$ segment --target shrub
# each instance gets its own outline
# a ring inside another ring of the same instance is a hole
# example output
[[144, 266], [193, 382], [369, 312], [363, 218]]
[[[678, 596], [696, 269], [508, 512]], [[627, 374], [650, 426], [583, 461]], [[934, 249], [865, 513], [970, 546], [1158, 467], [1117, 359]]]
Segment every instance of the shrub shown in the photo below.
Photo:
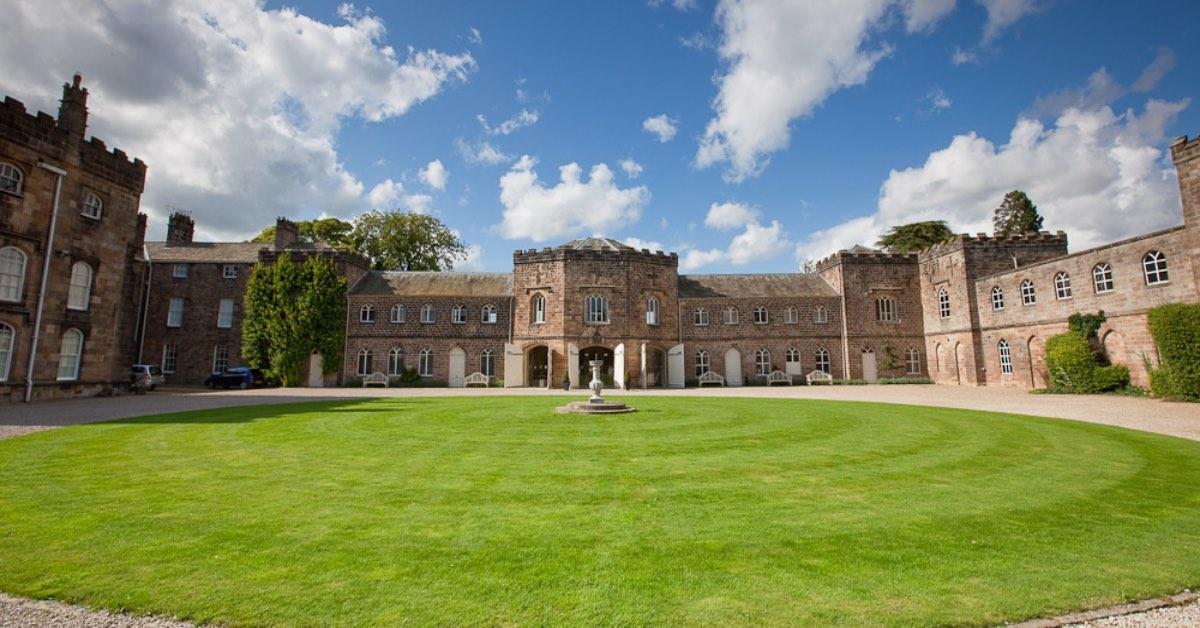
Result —
[[1161, 366], [1151, 372], [1151, 389], [1156, 396], [1167, 398], [1200, 401], [1200, 304], [1171, 304], [1152, 309], [1148, 315], [1148, 326], [1158, 350]]
[[932, 379], [925, 377], [884, 377], [879, 379], [877, 383], [882, 385], [895, 384], [931, 384], [933, 383]]
[[1129, 383], [1129, 370], [1122, 366], [1101, 366], [1086, 335], [1075, 330], [1064, 334], [1052, 336], [1046, 342], [1046, 363], [1051, 379], [1051, 390], [1073, 393], [1094, 393], [1111, 391], [1126, 387]]

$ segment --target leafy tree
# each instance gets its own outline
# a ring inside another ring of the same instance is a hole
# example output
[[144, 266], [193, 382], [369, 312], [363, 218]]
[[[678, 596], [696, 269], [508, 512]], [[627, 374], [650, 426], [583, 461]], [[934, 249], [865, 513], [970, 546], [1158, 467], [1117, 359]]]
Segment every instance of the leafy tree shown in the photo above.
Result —
[[1042, 230], [1044, 220], [1038, 212], [1037, 208], [1023, 191], [1015, 190], [1006, 194], [1000, 206], [994, 212], [994, 235], [999, 236], [1035, 234]]
[[892, 253], [904, 253], [915, 252], [943, 242], [951, 238], [955, 235], [945, 221], [937, 220], [912, 223], [893, 227], [878, 240], [876, 245]]
[[313, 351], [322, 354], [324, 372], [335, 372], [341, 369], [345, 319], [347, 280], [338, 274], [332, 260], [314, 255], [302, 264], [295, 263], [284, 253], [274, 264], [257, 266], [252, 273], [246, 291], [242, 354], [250, 365], [262, 369], [285, 386], [299, 385], [305, 365]]
[[354, 249], [370, 259], [375, 269], [385, 270], [428, 271], [451, 270], [455, 261], [465, 259], [466, 247], [456, 233], [436, 218], [425, 214], [397, 211], [383, 212], [375, 210], [360, 216], [356, 221], [351, 237]]
[[[339, 248], [351, 248], [350, 234], [354, 227], [352, 223], [331, 217], [297, 222], [300, 241], [308, 243], [323, 241]], [[264, 228], [251, 242], [275, 242], [275, 225]]]

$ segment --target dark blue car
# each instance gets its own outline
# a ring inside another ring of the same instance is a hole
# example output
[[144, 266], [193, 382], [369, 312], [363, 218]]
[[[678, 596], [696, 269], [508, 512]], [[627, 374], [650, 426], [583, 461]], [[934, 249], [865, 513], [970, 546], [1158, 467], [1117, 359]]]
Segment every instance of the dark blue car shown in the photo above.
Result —
[[246, 367], [234, 367], [223, 372], [210, 375], [205, 381], [205, 385], [209, 388], [235, 388], [245, 389], [266, 384], [263, 373], [259, 370]]

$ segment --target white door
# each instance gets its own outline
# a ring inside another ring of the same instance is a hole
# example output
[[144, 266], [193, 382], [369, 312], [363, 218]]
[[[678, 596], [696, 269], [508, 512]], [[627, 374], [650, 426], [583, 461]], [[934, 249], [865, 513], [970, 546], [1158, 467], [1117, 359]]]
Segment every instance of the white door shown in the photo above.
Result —
[[727, 386], [743, 386], [742, 371], [742, 367], [740, 354], [735, 348], [730, 348], [725, 354], [724, 366], [726, 371], [724, 375], [725, 377], [725, 382]]
[[324, 382], [323, 361], [322, 356], [318, 353], [314, 353], [310, 355], [308, 378], [308, 387], [324, 387]]
[[524, 355], [520, 348], [516, 345], [511, 343], [506, 343], [504, 347], [505, 354], [504, 359], [504, 377], [505, 387], [517, 387], [524, 386]]
[[578, 377], [579, 375], [579, 352], [578, 347], [572, 343], [568, 345], [568, 362], [567, 367], [571, 388], [575, 389], [579, 387]]
[[647, 388], [647, 365], [646, 361], [647, 353], [647, 348], [645, 343], [642, 343], [640, 347], [640, 366], [639, 373], [642, 389]]
[[863, 350], [862, 355], [863, 379], [869, 383], [876, 383], [878, 379], [876, 356], [872, 349], [867, 348]]
[[464, 387], [465, 383], [465, 352], [459, 348], [453, 348], [449, 354], [449, 368], [448, 383], [449, 387], [454, 388]]
[[684, 353], [684, 344], [678, 344], [669, 349], [667, 353], [667, 378], [668, 386], [672, 388], [683, 388], [685, 384]]
[[614, 350], [614, 371], [613, 375], [614, 385], [617, 389], [623, 389], [625, 385], [625, 345], [621, 342]]

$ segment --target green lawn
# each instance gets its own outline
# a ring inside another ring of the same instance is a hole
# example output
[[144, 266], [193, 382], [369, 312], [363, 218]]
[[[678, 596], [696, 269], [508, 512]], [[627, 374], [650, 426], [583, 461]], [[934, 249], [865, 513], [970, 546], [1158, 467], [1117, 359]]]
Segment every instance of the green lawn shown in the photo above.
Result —
[[0, 591], [230, 624], [786, 624], [809, 623], [931, 624], [992, 623], [1160, 594], [1200, 585], [1200, 443], [1075, 422], [957, 410], [813, 401], [637, 398], [638, 413], [598, 417], [554, 414], [562, 398], [482, 398], [361, 400], [188, 413], [60, 429], [0, 442]]

